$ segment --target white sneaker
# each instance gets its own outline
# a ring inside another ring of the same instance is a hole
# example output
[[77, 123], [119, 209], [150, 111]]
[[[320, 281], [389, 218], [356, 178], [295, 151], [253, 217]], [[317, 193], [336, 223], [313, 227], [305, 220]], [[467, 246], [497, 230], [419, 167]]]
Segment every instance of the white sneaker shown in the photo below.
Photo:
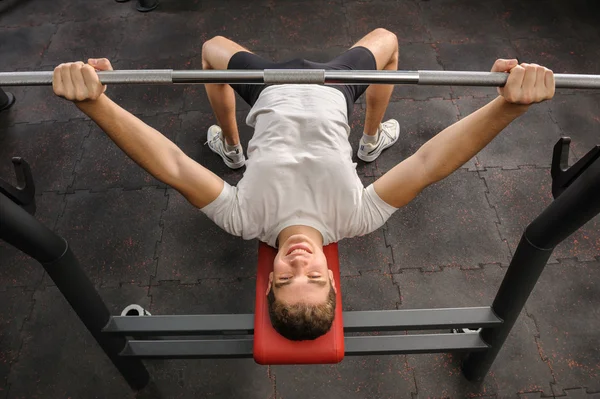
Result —
[[238, 169], [244, 166], [245, 162], [245, 157], [242, 150], [238, 149], [228, 152], [225, 149], [222, 129], [217, 125], [212, 125], [208, 130], [206, 143], [212, 151], [221, 156], [225, 164], [232, 169]]
[[357, 154], [358, 158], [366, 162], [372, 162], [380, 155], [382, 151], [391, 146], [396, 142], [399, 136], [400, 129], [399, 124], [396, 120], [391, 119], [379, 125], [378, 132], [378, 140], [374, 143], [367, 143], [361, 138]]

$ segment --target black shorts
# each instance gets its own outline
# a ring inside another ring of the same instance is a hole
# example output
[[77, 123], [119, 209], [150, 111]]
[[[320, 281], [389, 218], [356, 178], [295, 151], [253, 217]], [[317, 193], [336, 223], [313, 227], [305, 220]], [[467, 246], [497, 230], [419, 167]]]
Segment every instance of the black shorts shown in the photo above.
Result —
[[[250, 52], [242, 51], [235, 53], [231, 58], [228, 64], [228, 70], [234, 70], [255, 69], [259, 70], [270, 69], [313, 69], [336, 70], [376, 70], [377, 68], [375, 57], [370, 50], [361, 46], [350, 49], [327, 63], [320, 63], [298, 58], [286, 62], [278, 63], [270, 61]], [[348, 119], [349, 121], [353, 109], [353, 105], [356, 101], [367, 89], [368, 85], [332, 85], [330, 87], [340, 90], [344, 95], [346, 99], [348, 110]], [[231, 86], [251, 107], [256, 102], [260, 94], [268, 85], [232, 84]]]

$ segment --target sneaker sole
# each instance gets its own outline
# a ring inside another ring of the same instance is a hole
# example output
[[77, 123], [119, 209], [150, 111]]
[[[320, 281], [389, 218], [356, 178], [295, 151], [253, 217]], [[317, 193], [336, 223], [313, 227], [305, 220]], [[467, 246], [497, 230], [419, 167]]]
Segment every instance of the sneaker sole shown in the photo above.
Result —
[[221, 157], [223, 161], [226, 165], [228, 167], [231, 169], [237, 169], [242, 168], [245, 164], [245, 159], [237, 163], [230, 162], [225, 156], [220, 153], [216, 151], [209, 145], [209, 147], [213, 152]]
[[375, 153], [370, 155], [364, 154], [362, 154], [359, 150], [357, 153], [358, 158], [365, 162], [371, 162], [378, 158], [384, 150], [392, 146], [398, 140], [400, 132], [399, 131], [399, 123], [397, 123], [398, 129], [398, 135], [395, 139], [395, 140], [389, 143], [381, 148]]

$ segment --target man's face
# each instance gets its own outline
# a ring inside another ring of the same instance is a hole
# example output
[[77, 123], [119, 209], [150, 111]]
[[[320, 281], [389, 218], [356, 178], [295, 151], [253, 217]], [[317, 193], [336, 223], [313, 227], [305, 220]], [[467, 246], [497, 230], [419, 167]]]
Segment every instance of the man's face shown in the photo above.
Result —
[[327, 260], [320, 246], [304, 235], [300, 234], [291, 236], [279, 247], [279, 251], [274, 261], [274, 269], [270, 276], [269, 289], [273, 289], [275, 297], [279, 300], [292, 305], [300, 301], [304, 303], [315, 304], [323, 303], [327, 298], [330, 288], [330, 282], [335, 292], [335, 287], [333, 279], [333, 273], [327, 267]]

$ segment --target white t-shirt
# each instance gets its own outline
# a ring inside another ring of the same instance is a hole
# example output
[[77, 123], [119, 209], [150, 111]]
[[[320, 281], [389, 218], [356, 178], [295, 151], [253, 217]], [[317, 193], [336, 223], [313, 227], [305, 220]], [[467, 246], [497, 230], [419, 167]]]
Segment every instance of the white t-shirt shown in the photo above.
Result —
[[278, 235], [284, 228], [295, 225], [311, 226], [322, 233], [324, 246], [344, 238], [363, 235], [371, 232], [382, 226], [397, 209], [386, 203], [377, 195], [372, 184], [365, 189], [356, 172], [356, 163], [352, 163], [352, 150], [348, 140], [350, 130], [347, 119], [347, 107], [344, 95], [338, 89], [317, 85], [278, 85], [265, 88], [247, 117], [246, 123], [255, 129], [253, 137], [249, 142], [245, 173], [236, 188], [226, 183], [219, 197], [201, 210], [220, 227], [231, 234], [247, 239], [257, 238], [271, 246], [276, 247]]

